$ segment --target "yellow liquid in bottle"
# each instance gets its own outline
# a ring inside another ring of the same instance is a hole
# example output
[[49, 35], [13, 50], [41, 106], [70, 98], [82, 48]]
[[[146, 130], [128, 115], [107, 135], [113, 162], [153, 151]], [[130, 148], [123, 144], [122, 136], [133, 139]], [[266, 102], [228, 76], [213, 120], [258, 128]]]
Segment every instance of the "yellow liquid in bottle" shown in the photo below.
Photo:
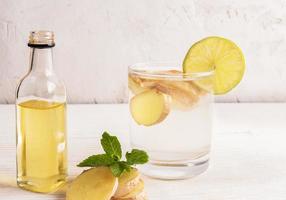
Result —
[[19, 186], [23, 188], [31, 191], [47, 193], [52, 192], [56, 190], [65, 183], [67, 174], [67, 155], [66, 132], [66, 103], [60, 103], [36, 100], [31, 100], [24, 102], [17, 105], [17, 181]]

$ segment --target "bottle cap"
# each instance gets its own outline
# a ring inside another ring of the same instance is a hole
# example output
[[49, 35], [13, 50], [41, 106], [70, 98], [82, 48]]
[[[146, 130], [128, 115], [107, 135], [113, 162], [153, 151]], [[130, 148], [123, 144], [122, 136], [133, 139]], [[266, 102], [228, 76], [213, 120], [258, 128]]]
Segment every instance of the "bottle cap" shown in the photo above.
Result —
[[42, 31], [31, 31], [30, 34], [29, 39], [28, 46], [38, 48], [46, 48], [53, 47], [55, 46], [54, 37], [54, 33], [51, 31], [44, 31], [40, 30]]

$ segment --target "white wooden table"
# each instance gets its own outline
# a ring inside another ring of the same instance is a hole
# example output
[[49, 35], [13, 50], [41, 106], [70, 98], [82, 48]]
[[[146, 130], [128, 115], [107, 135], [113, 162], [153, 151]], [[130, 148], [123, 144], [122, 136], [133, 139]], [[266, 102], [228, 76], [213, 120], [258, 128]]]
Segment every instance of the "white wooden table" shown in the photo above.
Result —
[[[207, 172], [193, 179], [178, 181], [165, 181], [155, 180], [144, 177], [147, 192], [150, 200], [266, 200], [286, 200], [286, 104], [215, 104], [215, 128], [213, 142], [211, 165]], [[80, 173], [82, 169], [75, 167], [77, 163], [88, 155], [98, 152], [99, 146], [99, 138], [104, 129], [119, 136], [126, 146], [128, 145], [128, 116], [127, 105], [69, 105], [68, 110], [69, 166], [70, 177]], [[40, 200], [65, 199], [64, 193], [49, 195], [36, 194], [21, 190], [15, 186], [15, 113], [13, 105], [0, 105], [0, 200]]]

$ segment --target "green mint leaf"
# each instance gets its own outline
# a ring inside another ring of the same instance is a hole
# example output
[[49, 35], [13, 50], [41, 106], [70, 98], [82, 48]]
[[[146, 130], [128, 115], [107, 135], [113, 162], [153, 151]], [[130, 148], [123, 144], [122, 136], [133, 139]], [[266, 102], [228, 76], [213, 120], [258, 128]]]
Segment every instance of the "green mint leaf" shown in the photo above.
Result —
[[104, 166], [108, 166], [114, 163], [114, 161], [112, 157], [106, 154], [97, 154], [99, 155], [95, 155], [91, 156], [84, 160], [76, 166], [81, 167], [93, 167]]
[[119, 163], [128, 173], [131, 169], [131, 166], [125, 161], [120, 161]]
[[116, 162], [111, 165], [110, 168], [114, 176], [119, 177], [122, 173], [126, 171], [129, 172], [131, 170], [131, 166], [125, 161], [118, 161], [120, 162]]
[[110, 166], [110, 168], [112, 173], [115, 177], [119, 177], [124, 171], [125, 170], [124, 166], [119, 163], [121, 162], [117, 162], [113, 164]]
[[144, 151], [136, 149], [134, 149], [129, 153], [128, 151], [126, 154], [127, 163], [130, 165], [138, 164], [142, 164], [147, 163], [149, 158], [148, 157], [147, 153]]
[[103, 148], [106, 153], [116, 160], [120, 160], [122, 156], [122, 153], [121, 146], [116, 136], [112, 136], [106, 132], [104, 132], [102, 136], [101, 143], [101, 144]]

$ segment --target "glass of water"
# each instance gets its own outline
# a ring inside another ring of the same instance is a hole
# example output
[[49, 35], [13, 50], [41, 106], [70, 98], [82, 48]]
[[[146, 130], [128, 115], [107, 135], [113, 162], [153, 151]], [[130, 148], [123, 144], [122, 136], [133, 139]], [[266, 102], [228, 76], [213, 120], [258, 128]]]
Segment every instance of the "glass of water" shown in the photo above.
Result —
[[139, 168], [143, 173], [151, 177], [163, 179], [182, 179], [195, 176], [205, 171], [208, 167], [211, 142], [212, 128], [212, 109], [213, 97], [212, 93], [213, 79], [213, 71], [195, 73], [187, 74], [182, 72], [182, 65], [174, 63], [141, 63], [130, 66], [128, 74], [130, 122], [130, 130], [131, 144], [133, 148], [144, 149], [149, 155], [149, 163]]

